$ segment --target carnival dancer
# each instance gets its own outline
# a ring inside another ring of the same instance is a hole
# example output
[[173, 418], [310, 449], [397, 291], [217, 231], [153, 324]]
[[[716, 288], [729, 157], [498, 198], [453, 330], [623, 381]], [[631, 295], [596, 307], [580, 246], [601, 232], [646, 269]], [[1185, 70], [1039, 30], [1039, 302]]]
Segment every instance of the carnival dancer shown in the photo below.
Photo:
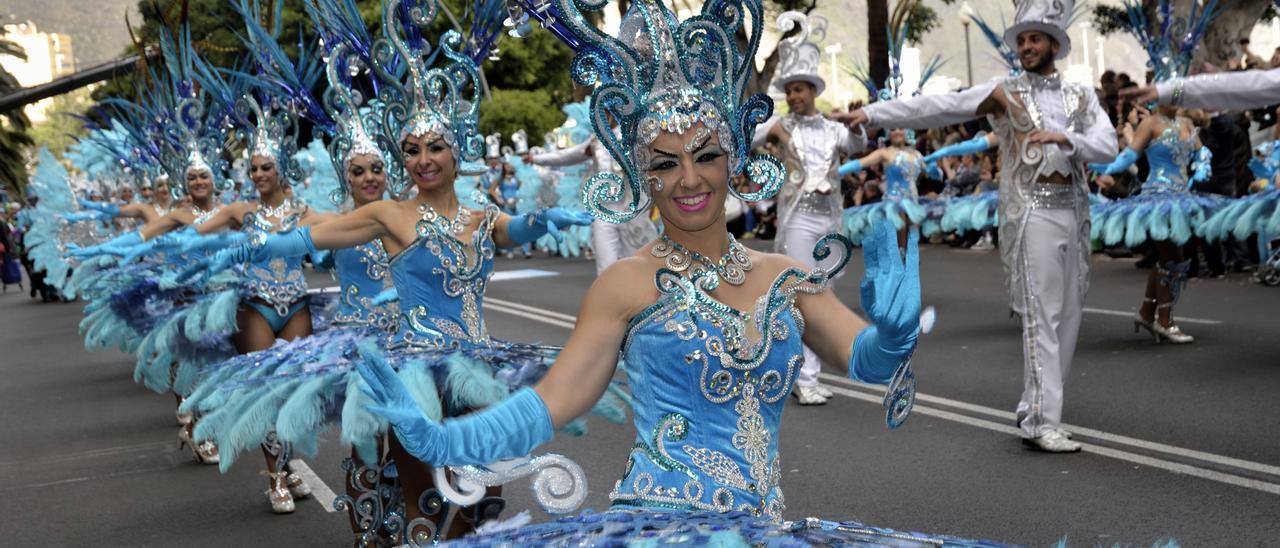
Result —
[[[222, 451], [222, 469], [229, 468], [239, 452], [248, 449], [273, 430], [279, 442], [314, 455], [319, 445], [319, 433], [333, 422], [342, 421], [342, 441], [352, 446], [352, 457], [342, 464], [348, 473], [347, 494], [341, 504], [348, 512], [358, 545], [375, 545], [390, 501], [379, 491], [384, 488], [386, 462], [382, 455], [375, 422], [362, 412], [329, 413], [325, 402], [353, 400], [346, 392], [358, 390], [359, 383], [340, 374], [312, 376], [297, 375], [327, 356], [339, 356], [363, 340], [379, 340], [395, 329], [397, 312], [394, 302], [382, 302], [381, 296], [390, 288], [386, 253], [377, 239], [363, 245], [335, 250], [331, 257], [340, 285], [338, 306], [330, 328], [227, 360], [206, 368], [204, 379], [182, 407], [205, 415], [195, 436], [217, 441]], [[382, 199], [386, 189], [386, 154], [372, 141], [370, 127], [376, 127], [379, 113], [366, 108], [362, 113], [349, 71], [351, 51], [344, 42], [326, 42], [331, 96], [327, 106], [335, 126], [321, 126], [334, 137], [327, 152], [313, 150], [313, 160], [334, 164], [327, 171], [341, 170], [343, 181], [328, 189], [312, 189], [327, 194], [324, 199], [344, 208], [349, 200], [355, 210]], [[284, 475], [286, 490], [272, 494], [273, 507], [292, 508], [294, 495], [303, 483], [294, 473]], [[320, 214], [317, 223], [333, 219], [335, 214]], [[311, 184], [322, 184], [320, 177]]]
[[[591, 223], [591, 246], [595, 259], [597, 275], [617, 261], [633, 254], [657, 235], [657, 228], [647, 215], [637, 215], [626, 223], [616, 224], [597, 219]], [[536, 166], [561, 167], [587, 163], [591, 164], [590, 172], [583, 178], [584, 188], [590, 185], [589, 181], [604, 174], [617, 174], [618, 165], [598, 137], [594, 135], [575, 146], [555, 151], [549, 151], [539, 155], [528, 155], [525, 161]], [[584, 202], [590, 199], [585, 189], [579, 194]], [[620, 200], [629, 200], [625, 195]]]
[[[1182, 332], [1172, 319], [1172, 308], [1185, 287], [1191, 260], [1184, 260], [1182, 249], [1210, 215], [1225, 202], [1223, 198], [1191, 192], [1192, 185], [1207, 181], [1210, 175], [1211, 153], [1199, 142], [1198, 129], [1186, 113], [1174, 106], [1160, 106], [1137, 126], [1130, 144], [1110, 163], [1089, 163], [1088, 169], [1109, 176], [1127, 170], [1145, 151], [1151, 167], [1140, 194], [1098, 206], [1092, 209], [1093, 223], [1092, 236], [1108, 245], [1116, 245], [1122, 240], [1130, 249], [1146, 242], [1152, 242], [1158, 254], [1158, 267], [1149, 274], [1142, 306], [1133, 319], [1135, 332], [1143, 328], [1158, 341], [1167, 340], [1176, 344], [1191, 343], [1195, 338]], [[1194, 3], [1186, 19], [1174, 17], [1171, 5], [1162, 0], [1155, 25], [1150, 25], [1141, 4], [1127, 3], [1127, 28], [1147, 50], [1154, 78], [1163, 81], [1185, 73], [1191, 63], [1191, 57], [1208, 24], [1216, 15], [1216, 2], [1204, 6]], [[1194, 175], [1188, 178], [1187, 165], [1192, 165]], [[1152, 33], [1151, 28], [1164, 31]]]
[[[820, 37], [825, 34], [826, 19], [809, 17], [799, 12], [790, 11], [779, 15], [776, 25], [783, 34], [799, 26], [800, 33], [779, 43], [780, 63], [772, 88], [785, 94], [789, 112], [782, 116], [776, 116], [755, 128], [750, 148], [757, 148], [767, 142], [775, 143], [788, 174], [787, 182], [777, 194], [777, 232], [773, 252], [784, 254], [811, 268], [820, 265], [812, 254], [815, 244], [828, 234], [839, 232], [842, 209], [839, 177], [835, 171], [842, 157], [864, 149], [865, 138], [855, 135], [841, 124], [825, 118], [816, 109], [815, 100], [825, 90], [825, 81], [818, 75], [819, 49], [809, 38], [812, 31]], [[794, 394], [801, 405], [824, 405], [834, 394], [817, 380], [822, 366], [819, 355], [807, 347]], [[834, 264], [829, 260], [820, 264], [828, 268]]]
[[[459, 53], [461, 35], [449, 30], [438, 45], [446, 65], [429, 69], [425, 64], [425, 41], [407, 41], [403, 29], [422, 26], [436, 14], [434, 4], [408, 21], [397, 0], [383, 6], [383, 37], [399, 55], [392, 63], [409, 64], [406, 83], [376, 62], [370, 67], [389, 90], [380, 139], [400, 147], [388, 176], [393, 195], [402, 195], [410, 184], [417, 190], [414, 198], [400, 202], [378, 201], [317, 225], [269, 235], [262, 243], [222, 250], [199, 269], [214, 272], [238, 263], [268, 261], [282, 257], [297, 257], [323, 249], [351, 248], [379, 239], [389, 258], [389, 274], [399, 296], [399, 330], [385, 345], [395, 354], [400, 377], [411, 386], [414, 404], [432, 417], [453, 416], [502, 400], [511, 385], [539, 377], [549, 362], [548, 348], [495, 341], [488, 334], [481, 307], [496, 248], [516, 247], [565, 226], [589, 223], [591, 217], [552, 208], [510, 218], [491, 205], [480, 213], [461, 207], [454, 185], [460, 165], [478, 160], [484, 151], [483, 138], [478, 134], [479, 78], [473, 60]], [[433, 484], [433, 470], [404, 453], [401, 440], [389, 435], [388, 445], [404, 490], [405, 508], [401, 541], [417, 546], [461, 535], [498, 514], [504, 503], [496, 495], [464, 509], [445, 528], [450, 506]], [[305, 374], [353, 370], [349, 359], [308, 366]], [[347, 401], [343, 412], [360, 413], [367, 401], [358, 396]]]
[[172, 211], [174, 207], [174, 201], [170, 193], [167, 175], [160, 175], [150, 184], [142, 188], [142, 195], [147, 202], [131, 203], [127, 202], [123, 205], [107, 202], [97, 202], [85, 199], [78, 199], [77, 203], [83, 208], [101, 213], [108, 218], [128, 218], [140, 220], [144, 224], [157, 220]]
[[1089, 224], [1085, 162], [1108, 161], [1117, 148], [1114, 130], [1091, 88], [1063, 82], [1054, 62], [1067, 57], [1071, 44], [1066, 28], [1072, 16], [1073, 1], [1028, 0], [1019, 4], [1014, 23], [1004, 33], [1005, 44], [1017, 51], [1025, 72], [1021, 76], [1002, 78], [957, 94], [919, 97], [875, 104], [847, 115], [849, 123], [920, 129], [960, 123], [981, 116], [990, 116], [1001, 144], [1000, 228], [1001, 256], [1005, 267], [1012, 309], [1023, 318], [1024, 393], [1017, 407], [1017, 424], [1026, 445], [1048, 452], [1076, 452], [1080, 447], [1061, 426], [1063, 383], [1070, 369], [1088, 284]]
[[[734, 544], [888, 542], [889, 535], [907, 544], [942, 539], [811, 519], [782, 525], [778, 430], [787, 392], [792, 388], [805, 341], [860, 380], [881, 383], [897, 380], [888, 399], [891, 425], [905, 418], [912, 392], [909, 362], [919, 325], [918, 250], [913, 237], [904, 262], [888, 225], [880, 226], [867, 241], [868, 272], [863, 282], [864, 307], [876, 324], [868, 327], [826, 287], [833, 270], [808, 269], [788, 256], [751, 251], [730, 238], [723, 223], [732, 174], [746, 172], [762, 189], [752, 199], [775, 193], [784, 181], [784, 167], [770, 157], [748, 158], [751, 131], [771, 110], [766, 96], [743, 97], [760, 30], [761, 3], [708, 4], [694, 24], [678, 25], [675, 14], [657, 1], [633, 2], [622, 23], [622, 41], [597, 33], [567, 0], [542, 13], [529, 6], [527, 14], [555, 18], [555, 30], [604, 55], [576, 65], [579, 81], [604, 80], [593, 96], [597, 135], [615, 154], [624, 175], [600, 184], [627, 185], [635, 198], [620, 211], [607, 209], [610, 196], [598, 196], [591, 209], [618, 222], [641, 213], [650, 200], [663, 219], [664, 234], [639, 253], [614, 264], [591, 285], [569, 342], [543, 381], [478, 414], [439, 423], [416, 410], [402, 381], [373, 350], [360, 368], [383, 414], [414, 453], [431, 462], [475, 463], [525, 453], [549, 439], [554, 428], [585, 410], [608, 383], [619, 355], [599, 349], [617, 347], [628, 363], [635, 401], [637, 436], [622, 477], [611, 494], [612, 509], [473, 538], [474, 544], [551, 544], [641, 543]], [[603, 120], [612, 92], [635, 98], [625, 113], [613, 110], [622, 132], [616, 138]], [[843, 268], [851, 245], [834, 234], [818, 244], [823, 255], [836, 245]], [[732, 38], [748, 14], [755, 23], [743, 52]], [[697, 49], [673, 49], [700, 33], [720, 37]], [[638, 71], [611, 70], [626, 63]], [[702, 66], [707, 71], [684, 71], [686, 66]], [[692, 368], [671, 368], [671, 363], [688, 363]]]

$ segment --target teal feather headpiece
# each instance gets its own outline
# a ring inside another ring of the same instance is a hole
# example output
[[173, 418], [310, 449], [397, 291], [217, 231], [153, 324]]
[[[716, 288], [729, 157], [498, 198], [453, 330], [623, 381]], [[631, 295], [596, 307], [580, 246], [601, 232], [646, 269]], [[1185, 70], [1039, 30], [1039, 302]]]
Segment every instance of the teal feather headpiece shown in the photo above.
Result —
[[[761, 0], [712, 0], [704, 3], [700, 14], [682, 21], [659, 0], [638, 0], [631, 3], [617, 37], [605, 34], [590, 24], [585, 12], [602, 10], [608, 2], [571, 0], [516, 0], [524, 12], [513, 16], [514, 21], [534, 17], [577, 52], [570, 69], [576, 83], [596, 87], [591, 98], [591, 123], [596, 136], [621, 167], [622, 174], [596, 173], [586, 182], [583, 204], [596, 218], [615, 223], [627, 222], [649, 206], [651, 199], [647, 192], [648, 148], [661, 131], [682, 133], [701, 123], [700, 132], [715, 133], [729, 157], [731, 176], [744, 172], [761, 190], [743, 195], [731, 187], [730, 191], [749, 202], [764, 199], [776, 193], [784, 181], [784, 168], [771, 156], [748, 156], [755, 127], [772, 115], [773, 101], [763, 94], [747, 96], [746, 91], [761, 37], [764, 15]], [[748, 30], [741, 49], [736, 34]], [[620, 133], [615, 136], [609, 119], [616, 120]], [[611, 205], [621, 203], [620, 211]]]

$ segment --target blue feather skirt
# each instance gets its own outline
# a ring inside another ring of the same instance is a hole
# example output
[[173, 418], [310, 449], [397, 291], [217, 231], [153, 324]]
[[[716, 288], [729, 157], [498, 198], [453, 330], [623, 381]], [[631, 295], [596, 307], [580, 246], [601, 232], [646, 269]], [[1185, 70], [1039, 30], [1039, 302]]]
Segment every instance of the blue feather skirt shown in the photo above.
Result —
[[908, 221], [913, 225], [921, 225], [927, 216], [926, 208], [912, 199], [906, 199], [894, 200], [886, 199], [872, 204], [851, 207], [845, 209], [842, 218], [842, 227], [844, 235], [856, 244], [860, 244], [863, 239], [875, 225], [886, 220], [892, 223], [895, 229], [901, 229], [907, 226]]
[[[339, 426], [341, 443], [352, 446], [364, 463], [377, 463], [377, 438], [387, 431], [387, 421], [365, 409], [371, 403], [364, 391], [368, 388], [354, 367], [362, 358], [361, 348], [377, 347], [386, 341], [386, 332], [372, 327], [338, 327], [288, 342], [281, 341], [267, 350], [236, 356], [204, 368], [200, 385], [183, 404], [182, 410], [202, 413], [195, 432], [196, 439], [214, 441], [220, 449], [222, 470], [227, 470], [240, 452], [256, 447], [268, 432], [275, 430], [278, 439], [309, 455], [316, 455], [321, 435], [332, 426]], [[395, 368], [426, 416], [434, 420], [496, 403], [516, 389], [539, 381], [560, 352], [558, 347], [490, 340], [489, 344], [463, 348], [386, 352], [386, 360]], [[625, 419], [626, 394], [612, 386], [592, 412], [618, 424]], [[578, 421], [563, 429], [572, 434], [585, 433], [584, 422]]]
[[1224, 239], [1233, 236], [1241, 241], [1255, 234], [1273, 237], [1280, 234], [1280, 207], [1276, 207], [1280, 200], [1280, 186], [1232, 200], [1212, 215], [1202, 227], [1200, 234], [1211, 241]]
[[1228, 200], [1223, 197], [1184, 191], [1161, 191], [1144, 193], [1118, 200], [1091, 206], [1092, 227], [1091, 238], [1102, 241], [1107, 245], [1123, 244], [1131, 248], [1148, 241], [1171, 241], [1179, 245], [1186, 243], [1194, 234], [1200, 234], [1203, 226], [1213, 213], [1225, 205]]
[[942, 231], [960, 233], [970, 231], [982, 231], [994, 228], [998, 225], [999, 198], [998, 191], [992, 190], [951, 199], [940, 222]]
[[446, 543], [451, 546], [565, 546], [749, 546], [772, 547], [839, 546], [924, 547], [928, 546], [993, 547], [1006, 545], [987, 541], [975, 541], [940, 535], [890, 530], [849, 521], [838, 522], [809, 518], [803, 520], [779, 523], [744, 512], [723, 513], [657, 509], [615, 509], [600, 513], [587, 511], [575, 516], [565, 517], [551, 522], [483, 533]]

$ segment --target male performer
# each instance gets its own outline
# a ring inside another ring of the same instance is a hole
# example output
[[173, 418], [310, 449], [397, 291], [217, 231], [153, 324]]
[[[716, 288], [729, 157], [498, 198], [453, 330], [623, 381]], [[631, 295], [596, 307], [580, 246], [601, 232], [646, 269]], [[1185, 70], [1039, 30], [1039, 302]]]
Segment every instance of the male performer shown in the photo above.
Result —
[[1012, 307], [1022, 318], [1025, 365], [1024, 391], [1017, 407], [1017, 423], [1026, 445], [1048, 452], [1076, 452], [1081, 448], [1060, 425], [1063, 401], [1063, 383], [1071, 364], [1088, 283], [1089, 225], [1085, 163], [1110, 161], [1117, 151], [1115, 130], [1090, 87], [1062, 82], [1054, 60], [1067, 58], [1072, 43], [1065, 29], [1073, 3], [1069, 0], [1027, 0], [1019, 4], [1014, 24], [1004, 32], [1004, 41], [1018, 53], [1024, 74], [993, 81], [958, 94], [927, 96], [875, 104], [841, 117], [853, 125], [866, 123], [884, 127], [927, 128], [960, 123], [979, 116], [990, 116], [1001, 145], [1000, 200], [1000, 245]]
[[[774, 252], [783, 253], [810, 267], [817, 266], [813, 254], [816, 242], [827, 234], [840, 232], [842, 197], [837, 168], [844, 156], [864, 149], [865, 138], [854, 134], [842, 124], [828, 119], [816, 111], [815, 100], [824, 90], [825, 82], [818, 74], [818, 63], [821, 53], [816, 45], [808, 40], [811, 25], [808, 17], [799, 12], [785, 12], [778, 17], [779, 32], [786, 33], [798, 24], [802, 32], [781, 42], [778, 75], [773, 82], [774, 89], [785, 93], [789, 112], [784, 116], [777, 116], [757, 127], [752, 145], [755, 149], [769, 140], [776, 145], [788, 174], [787, 182], [777, 195], [777, 233]], [[834, 394], [818, 383], [820, 360], [806, 345], [804, 349], [804, 363], [797, 378], [795, 394], [801, 405], [823, 405]], [[815, 22], [824, 26], [826, 21], [815, 18]]]

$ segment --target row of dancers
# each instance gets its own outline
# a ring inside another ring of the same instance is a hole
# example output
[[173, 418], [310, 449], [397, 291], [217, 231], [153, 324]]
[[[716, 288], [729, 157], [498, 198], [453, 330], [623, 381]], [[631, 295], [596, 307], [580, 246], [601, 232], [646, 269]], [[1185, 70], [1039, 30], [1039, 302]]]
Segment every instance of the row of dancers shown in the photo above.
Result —
[[[910, 183], [929, 163], [908, 148], [909, 131], [988, 116], [995, 131], [935, 157], [1000, 146], [1002, 168], [999, 194], [971, 198], [996, 209], [1011, 306], [1023, 320], [1027, 383], [1016, 413], [1023, 441], [1040, 451], [1073, 452], [1081, 448], [1061, 426], [1062, 379], [1069, 370], [1087, 284], [1091, 207], [1103, 236], [1176, 242], [1230, 207], [1187, 192], [1187, 165], [1197, 155], [1194, 131], [1170, 108], [1142, 124], [1130, 150], [1116, 158], [1115, 132], [1090, 88], [1062, 82], [1053, 64], [1070, 50], [1071, 2], [1026, 0], [998, 39], [1021, 72], [952, 96], [896, 98], [902, 80], [896, 62], [877, 103], [855, 112], [815, 116], [812, 101], [822, 91], [806, 30], [793, 40], [778, 83], [793, 111], [773, 118], [771, 99], [744, 93], [761, 33], [763, 6], [754, 0], [707, 3], [699, 16], [682, 21], [660, 1], [632, 2], [616, 37], [591, 28], [584, 13], [604, 8], [561, 0], [512, 3], [507, 21], [514, 36], [546, 28], [575, 50], [572, 77], [595, 88], [584, 110], [593, 136], [541, 162], [593, 161], [572, 209], [545, 202], [529, 211], [483, 204], [468, 206], [458, 182], [486, 175], [477, 62], [494, 42], [449, 31], [430, 40], [421, 33], [436, 15], [436, 3], [384, 2], [381, 37], [373, 39], [350, 1], [312, 0], [307, 9], [322, 38], [323, 55], [286, 56], [254, 4], [240, 3], [250, 70], [215, 69], [198, 57], [186, 28], [160, 36], [164, 63], [140, 87], [137, 101], [114, 103], [105, 151], [140, 175], [167, 173], [170, 199], [140, 207], [76, 201], [57, 162], [42, 161], [32, 184], [40, 196], [35, 247], [56, 286], [89, 300], [82, 326], [89, 347], [118, 347], [136, 355], [135, 380], [178, 397], [182, 439], [200, 461], [229, 467], [243, 451], [261, 448], [272, 509], [287, 514], [309, 490], [289, 466], [294, 451], [315, 455], [322, 432], [335, 427], [352, 451], [341, 509], [348, 511], [356, 545], [426, 544], [465, 536], [476, 543], [580, 543], [610, 539], [771, 542], [984, 543], [817, 519], [784, 522], [777, 438], [783, 403], [792, 390], [816, 392], [816, 363], [827, 363], [859, 382], [888, 385], [884, 405], [889, 427], [903, 423], [914, 401], [913, 354], [920, 329], [919, 232], [928, 215]], [[578, 323], [563, 349], [494, 339], [485, 328], [482, 303], [496, 252], [538, 242], [571, 241], [567, 233], [590, 223], [595, 241], [648, 237], [635, 251], [609, 258], [581, 304]], [[589, 412], [620, 422], [629, 408], [637, 434], [608, 512], [578, 514], [541, 524], [499, 523], [501, 484], [532, 473], [539, 504], [553, 513], [572, 513], [585, 493], [580, 467], [561, 456], [534, 452], [558, 432], [583, 434]], [[325, 132], [334, 211], [319, 211], [288, 189], [303, 176], [295, 145], [301, 117]], [[779, 199], [779, 254], [749, 250], [724, 230], [725, 199], [757, 200]], [[1091, 206], [1084, 172], [1123, 169], [1143, 147], [1160, 174], [1139, 197]], [[1181, 258], [1171, 254], [1152, 278], [1136, 323], [1171, 341], [1182, 335], [1170, 318]], [[883, 164], [892, 189], [883, 203], [843, 212], [838, 203], [838, 173]], [[862, 319], [836, 298], [829, 286], [847, 263], [855, 241], [863, 245]], [[340, 289], [330, 311], [313, 305], [302, 271], [304, 259], [338, 274]], [[58, 217], [78, 208], [93, 217], [137, 216], [144, 224], [109, 239]], [[227, 144], [242, 149], [256, 198], [224, 204], [216, 194], [230, 190]], [[863, 125], [892, 128], [887, 146], [843, 168], [837, 159], [866, 148]], [[750, 155], [764, 140], [775, 143], [782, 158]], [[751, 179], [753, 191], [741, 192], [729, 182], [739, 173]], [[1176, 96], [1189, 102], [1201, 80], [1192, 80]], [[790, 12], [778, 23], [785, 28], [808, 23]], [[626, 391], [616, 375], [625, 363]]]

